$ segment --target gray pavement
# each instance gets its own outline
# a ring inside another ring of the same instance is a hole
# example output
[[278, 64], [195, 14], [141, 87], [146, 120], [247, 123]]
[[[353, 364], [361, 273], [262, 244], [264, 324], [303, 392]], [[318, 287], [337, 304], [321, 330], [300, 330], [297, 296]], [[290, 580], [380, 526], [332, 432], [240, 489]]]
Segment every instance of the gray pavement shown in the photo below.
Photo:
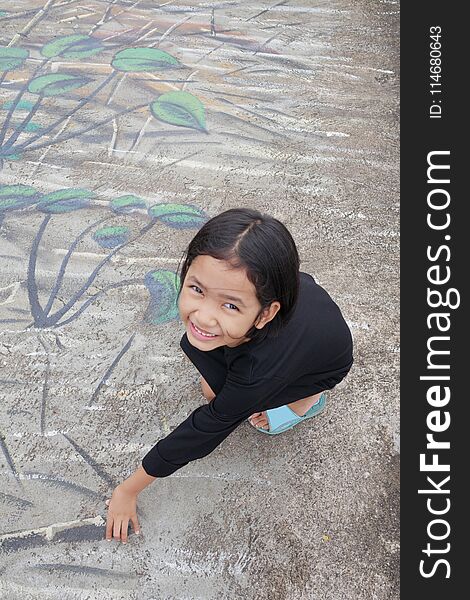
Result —
[[[393, 1], [173, 2], [81, 0], [19, 0], [0, 4], [1, 151], [0, 194], [0, 598], [8, 600], [131, 599], [381, 600], [398, 599], [399, 411], [398, 3]], [[105, 497], [138, 467], [147, 451], [203, 402], [197, 371], [178, 346], [184, 327], [175, 315], [171, 277], [186, 246], [204, 220], [234, 206], [252, 206], [285, 222], [297, 243], [304, 271], [311, 273], [340, 305], [355, 341], [355, 363], [348, 377], [330, 395], [327, 411], [279, 436], [265, 436], [244, 423], [211, 454], [152, 484], [140, 494], [137, 507], [143, 536], [131, 535], [127, 545], [104, 541]], [[143, 48], [142, 53], [122, 52], [129, 48]]]

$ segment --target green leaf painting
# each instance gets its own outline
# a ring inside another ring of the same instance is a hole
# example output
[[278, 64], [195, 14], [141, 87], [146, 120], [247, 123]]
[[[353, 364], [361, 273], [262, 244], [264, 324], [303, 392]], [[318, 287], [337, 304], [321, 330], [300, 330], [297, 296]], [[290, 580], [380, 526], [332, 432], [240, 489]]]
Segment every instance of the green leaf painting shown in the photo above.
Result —
[[147, 273], [144, 280], [146, 286], [150, 293], [151, 298], [146, 315], [146, 321], [156, 325], [163, 324], [178, 318], [179, 314], [176, 300], [179, 286], [179, 279], [176, 273], [167, 270], [159, 269]]
[[159, 120], [173, 125], [190, 128], [206, 132], [205, 109], [201, 101], [195, 96], [187, 92], [181, 91], [173, 91], [161, 95], [158, 99], [150, 104], [150, 109], [153, 115]]
[[0, 72], [9, 71], [20, 67], [29, 55], [28, 51], [22, 48], [14, 47], [6, 47], [0, 46]]
[[25, 125], [18, 123], [15, 125], [15, 129], [20, 129], [21, 131], [30, 132], [35, 132], [41, 129], [42, 127], [39, 123], [31, 122], [30, 122]]
[[89, 203], [91, 199], [95, 197], [94, 193], [88, 190], [77, 188], [66, 188], [44, 195], [41, 199], [37, 206], [38, 210], [47, 213], [67, 213], [86, 207]]
[[112, 61], [111, 64], [116, 70], [126, 72], [147, 72], [157, 70], [181, 67], [180, 63], [176, 58], [164, 51], [158, 49], [141, 47], [143, 48], [130, 48], [117, 52]]
[[23, 208], [35, 203], [39, 196], [39, 194], [36, 189], [30, 186], [19, 184], [13, 185], [0, 185], [0, 214], [12, 210]]
[[29, 111], [33, 108], [35, 103], [30, 101], [24, 100], [20, 100], [16, 105], [16, 107], [14, 101], [9, 101], [3, 104], [1, 108], [3, 110], [8, 110], [12, 108], [13, 106], [15, 111]]
[[76, 34], [57, 38], [43, 46], [40, 53], [45, 57], [50, 58], [59, 57], [67, 59], [78, 59], [90, 57], [102, 51], [104, 47], [98, 39], [85, 35]]
[[116, 213], [125, 214], [133, 212], [139, 209], [145, 209], [146, 205], [145, 201], [141, 198], [137, 196], [133, 195], [125, 195], [112, 200], [110, 204], [112, 211]]
[[98, 230], [93, 234], [93, 239], [103, 248], [114, 248], [123, 244], [129, 239], [130, 233], [129, 227], [121, 226], [113, 226], [109, 227], [105, 227]]
[[207, 220], [206, 214], [200, 208], [190, 205], [166, 203], [156, 204], [149, 208], [148, 212], [150, 216], [159, 220], [170, 227], [178, 229], [200, 228]]
[[90, 82], [90, 79], [85, 77], [61, 73], [56, 73], [52, 74], [44, 75], [33, 79], [28, 86], [28, 91], [31, 93], [37, 94], [48, 97], [54, 96], [69, 92]]

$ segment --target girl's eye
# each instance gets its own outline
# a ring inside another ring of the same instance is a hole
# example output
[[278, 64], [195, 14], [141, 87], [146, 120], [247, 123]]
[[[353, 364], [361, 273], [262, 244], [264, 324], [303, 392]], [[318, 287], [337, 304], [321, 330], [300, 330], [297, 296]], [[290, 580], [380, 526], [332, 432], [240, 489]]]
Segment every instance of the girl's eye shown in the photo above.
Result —
[[[194, 291], [198, 294], [203, 292], [202, 291], [199, 287], [194, 284], [189, 286], [190, 289], [197, 288], [192, 291]], [[238, 311], [239, 310], [238, 307], [233, 304], [229, 303], [224, 303], [234, 308], [230, 308], [230, 310], [234, 310]]]
[[234, 305], [230, 303], [225, 303], [232, 307], [236, 310], [238, 310], [238, 308]]

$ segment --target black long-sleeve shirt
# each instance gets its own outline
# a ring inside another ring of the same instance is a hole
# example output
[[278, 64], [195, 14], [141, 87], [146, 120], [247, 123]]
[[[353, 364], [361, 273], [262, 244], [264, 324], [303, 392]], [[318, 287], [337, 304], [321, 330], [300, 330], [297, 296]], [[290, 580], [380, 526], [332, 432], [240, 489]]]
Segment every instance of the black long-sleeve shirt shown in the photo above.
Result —
[[[167, 477], [190, 462], [208, 455], [234, 430], [254, 413], [277, 407], [334, 387], [348, 372], [353, 362], [351, 333], [338, 307], [325, 290], [317, 284], [311, 275], [300, 272], [299, 297], [291, 319], [276, 337], [257, 342], [253, 340], [232, 348], [227, 346], [222, 347], [226, 363], [226, 378], [212, 401], [197, 408], [175, 429], [152, 448], [143, 458], [142, 465], [147, 474], [156, 477]], [[192, 348], [185, 333], [179, 345], [191, 359]]]

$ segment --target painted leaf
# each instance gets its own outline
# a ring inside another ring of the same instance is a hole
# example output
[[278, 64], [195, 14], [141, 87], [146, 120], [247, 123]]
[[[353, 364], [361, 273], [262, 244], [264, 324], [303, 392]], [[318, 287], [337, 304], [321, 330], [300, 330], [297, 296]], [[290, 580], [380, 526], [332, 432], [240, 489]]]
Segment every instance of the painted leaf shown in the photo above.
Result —
[[21, 131], [30, 132], [35, 132], [42, 128], [42, 127], [43, 126], [38, 123], [30, 121], [25, 125], [23, 127], [21, 123], [16, 123], [15, 125], [15, 129], [20, 129]]
[[150, 323], [157, 325], [169, 322], [179, 317], [178, 307], [176, 303], [179, 286], [179, 278], [176, 273], [168, 270], [159, 269], [148, 272], [144, 280], [146, 286], [150, 293], [150, 302], [146, 314], [145, 320]]
[[91, 81], [90, 79], [85, 77], [61, 73], [55, 73], [37, 77], [31, 81], [28, 87], [29, 92], [48, 97], [54, 96], [69, 92], [77, 88], [85, 85]]
[[141, 47], [143, 48], [128, 48], [117, 52], [110, 64], [117, 70], [125, 72], [145, 72], [164, 69], [181, 67], [180, 62], [174, 57], [165, 51], [153, 48]]
[[0, 213], [3, 213], [12, 210], [23, 208], [31, 205], [35, 203], [40, 195], [33, 187], [16, 183], [15, 185], [0, 185]]
[[181, 91], [173, 91], [161, 95], [157, 100], [150, 104], [150, 109], [153, 115], [159, 120], [173, 125], [190, 128], [206, 132], [205, 111], [204, 106], [197, 97], [187, 92]]
[[17, 68], [23, 64], [23, 63], [29, 55], [28, 51], [22, 48], [14, 47], [6, 47], [0, 46], [0, 72], [10, 71]]
[[137, 196], [131, 195], [125, 195], [112, 200], [110, 204], [113, 212], [127, 214], [139, 209], [146, 208], [145, 201], [141, 198]]
[[123, 244], [129, 239], [130, 233], [129, 227], [117, 226], [113, 226], [109, 227], [105, 227], [98, 230], [93, 234], [93, 239], [103, 248], [114, 248]]
[[[34, 107], [35, 103], [30, 101], [24, 100], [20, 100], [17, 104], [14, 109], [16, 111], [29, 111]], [[2, 110], [8, 110], [14, 106], [14, 101], [8, 101], [1, 106]]]
[[86, 207], [95, 195], [93, 192], [83, 189], [66, 188], [44, 195], [36, 207], [42, 212], [55, 214], [59, 213], [66, 213]]
[[157, 219], [170, 227], [177, 229], [199, 228], [207, 221], [207, 217], [203, 211], [199, 208], [191, 205], [167, 203], [156, 204], [149, 208], [148, 212], [150, 216]]
[[43, 46], [40, 53], [46, 58], [60, 57], [68, 59], [77, 59], [86, 58], [99, 53], [105, 48], [99, 40], [88, 35], [76, 34], [57, 38]]

